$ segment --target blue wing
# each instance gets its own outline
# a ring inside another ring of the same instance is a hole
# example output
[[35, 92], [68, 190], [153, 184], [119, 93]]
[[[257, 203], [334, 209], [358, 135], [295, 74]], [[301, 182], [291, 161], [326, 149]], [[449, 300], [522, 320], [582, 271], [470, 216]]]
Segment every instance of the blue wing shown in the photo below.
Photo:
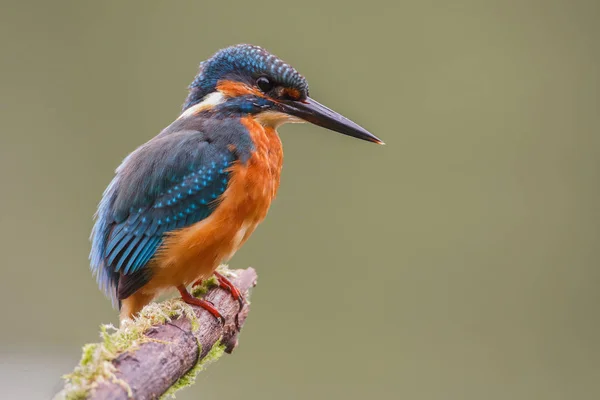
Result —
[[152, 273], [145, 267], [161, 245], [164, 233], [191, 225], [207, 217], [217, 205], [216, 201], [226, 189], [229, 179], [229, 168], [240, 156], [238, 145], [235, 149], [230, 146], [231, 137], [214, 137], [198, 131], [180, 131], [159, 135], [138, 149], [124, 160], [106, 191], [98, 209], [92, 235], [91, 265], [100, 286], [116, 305], [118, 301], [132, 294], [150, 279]]
[[204, 157], [202, 166], [196, 165], [191, 166], [188, 171], [178, 171], [171, 179], [171, 184], [166, 186], [158, 195], [150, 205], [138, 207], [132, 206], [129, 210], [128, 217], [122, 221], [114, 220], [112, 229], [109, 235], [104, 254], [107, 264], [112, 267], [115, 272], [121, 272], [125, 274], [133, 273], [145, 265], [161, 242], [162, 235], [166, 232], [185, 227], [195, 223], [205, 218], [211, 213], [215, 200], [225, 191], [228, 181], [228, 174], [227, 169], [234, 160], [233, 155], [228, 152], [221, 154], [213, 154], [211, 158]]

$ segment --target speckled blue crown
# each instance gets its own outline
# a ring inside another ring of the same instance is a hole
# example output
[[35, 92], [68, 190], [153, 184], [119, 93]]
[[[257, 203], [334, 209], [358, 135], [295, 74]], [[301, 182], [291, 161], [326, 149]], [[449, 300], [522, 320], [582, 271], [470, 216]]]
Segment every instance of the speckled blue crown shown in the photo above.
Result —
[[240, 44], [223, 49], [214, 54], [211, 58], [201, 63], [199, 72], [189, 87], [190, 93], [186, 102], [184, 109], [196, 103], [208, 94], [214, 91], [218, 81], [222, 79], [230, 79], [246, 81], [253, 80], [263, 75], [269, 77], [275, 84], [299, 90], [303, 95], [308, 96], [308, 84], [305, 78], [301, 75], [291, 66], [259, 46]]

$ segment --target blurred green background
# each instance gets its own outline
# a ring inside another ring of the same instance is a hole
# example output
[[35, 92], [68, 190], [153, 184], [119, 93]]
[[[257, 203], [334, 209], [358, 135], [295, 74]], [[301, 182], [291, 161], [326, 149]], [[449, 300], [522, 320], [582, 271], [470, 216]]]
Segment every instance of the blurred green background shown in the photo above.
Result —
[[286, 154], [281, 190], [269, 216], [231, 263], [233, 267], [256, 266], [260, 283], [253, 295], [253, 308], [236, 351], [201, 374], [195, 387], [179, 394], [179, 399], [596, 399], [600, 397], [600, 206], [600, 37], [598, 1], [413, 1], [386, 2], [246, 2], [3, 1], [0, 16], [0, 183], [1, 308], [3, 323], [0, 332], [0, 398], [18, 399], [50, 398], [61, 386], [60, 376], [76, 365], [82, 344], [97, 340], [99, 323], [117, 322], [117, 314], [97, 288], [88, 269], [89, 234], [96, 205], [121, 159], [176, 118], [198, 64], [221, 47], [243, 42], [262, 45], [296, 67], [310, 82], [312, 96], [370, 129], [388, 144], [383, 148], [306, 125], [280, 128]]

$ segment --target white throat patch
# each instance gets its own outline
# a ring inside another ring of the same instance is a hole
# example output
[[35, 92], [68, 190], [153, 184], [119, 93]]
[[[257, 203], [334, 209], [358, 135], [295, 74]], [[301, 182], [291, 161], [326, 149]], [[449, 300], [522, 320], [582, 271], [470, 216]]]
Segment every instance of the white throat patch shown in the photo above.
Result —
[[215, 91], [205, 96], [200, 103], [195, 104], [194, 106], [190, 107], [183, 112], [178, 118], [178, 119], [193, 115], [203, 111], [208, 110], [216, 106], [225, 102], [226, 98], [221, 92]]
[[256, 121], [260, 123], [263, 127], [277, 128], [282, 125], [286, 123], [302, 123], [307, 122], [299, 118], [276, 111], [267, 111], [259, 113], [255, 117]]
[[[265, 111], [255, 115], [255, 120], [265, 127], [276, 128], [286, 123], [304, 123], [305, 121], [299, 118], [277, 111]], [[205, 96], [202, 101], [186, 109], [178, 118], [179, 119], [195, 115], [203, 111], [211, 109], [225, 102], [227, 98], [224, 94], [219, 91], [215, 91]]]

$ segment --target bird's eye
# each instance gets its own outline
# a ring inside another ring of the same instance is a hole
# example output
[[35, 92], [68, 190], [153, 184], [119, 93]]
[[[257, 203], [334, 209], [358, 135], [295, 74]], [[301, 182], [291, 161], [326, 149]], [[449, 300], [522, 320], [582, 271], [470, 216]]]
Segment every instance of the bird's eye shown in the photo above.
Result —
[[257, 85], [264, 93], [268, 92], [273, 88], [273, 84], [268, 78], [263, 76], [264, 77], [259, 77], [257, 80]]

